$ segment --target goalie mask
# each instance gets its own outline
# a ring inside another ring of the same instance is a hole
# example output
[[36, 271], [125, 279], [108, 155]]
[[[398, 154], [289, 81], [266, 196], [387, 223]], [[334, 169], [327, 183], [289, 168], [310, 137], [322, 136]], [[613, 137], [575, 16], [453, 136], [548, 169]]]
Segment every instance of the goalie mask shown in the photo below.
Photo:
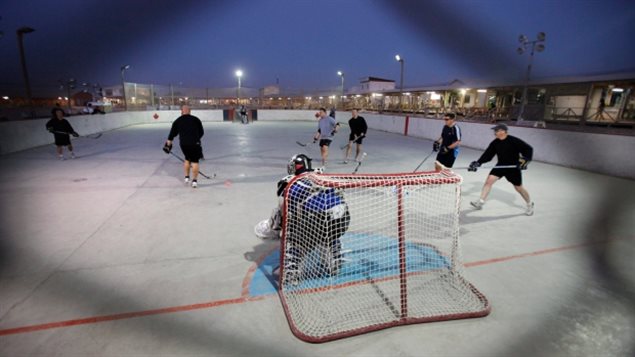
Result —
[[288, 164], [287, 171], [289, 175], [298, 175], [307, 171], [311, 171], [311, 161], [312, 159], [307, 156], [303, 154], [298, 154], [293, 156]]

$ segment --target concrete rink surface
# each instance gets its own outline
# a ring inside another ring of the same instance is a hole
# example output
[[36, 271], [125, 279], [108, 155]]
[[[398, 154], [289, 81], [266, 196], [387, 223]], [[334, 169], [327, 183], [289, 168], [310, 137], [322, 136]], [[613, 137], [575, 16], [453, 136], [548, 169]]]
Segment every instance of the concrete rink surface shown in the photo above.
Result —
[[[205, 123], [203, 173], [217, 176], [211, 180], [200, 177], [197, 190], [184, 186], [181, 162], [160, 150], [169, 132], [169, 124], [138, 125], [106, 132], [98, 139], [78, 138], [73, 141], [78, 159], [58, 161], [53, 144], [0, 157], [1, 238], [0, 243], [0, 356], [230, 355], [235, 356], [633, 356], [635, 351], [634, 271], [635, 181], [532, 161], [522, 176], [536, 206], [534, 216], [524, 216], [524, 201], [504, 179], [496, 183], [483, 210], [473, 211], [468, 202], [477, 198], [489, 170], [457, 170], [463, 177], [460, 222], [461, 245], [466, 278], [488, 298], [493, 309], [487, 317], [401, 326], [320, 344], [305, 343], [292, 335], [277, 294], [252, 295], [248, 288], [259, 261], [279, 247], [277, 242], [259, 240], [253, 233], [254, 224], [268, 217], [276, 203], [276, 182], [286, 174], [286, 165], [293, 154], [308, 153], [319, 163], [318, 148], [302, 148], [294, 142], [309, 142], [317, 126], [312, 122], [257, 122], [253, 124]], [[411, 172], [432, 149], [430, 141], [372, 130], [363, 144], [367, 155], [358, 173]], [[331, 158], [326, 172], [352, 172], [354, 164], [339, 164], [348, 134], [346, 124], [331, 146]], [[463, 147], [454, 166], [466, 166], [482, 152]], [[432, 170], [433, 156], [421, 169]], [[177, 144], [173, 152], [182, 156]]]

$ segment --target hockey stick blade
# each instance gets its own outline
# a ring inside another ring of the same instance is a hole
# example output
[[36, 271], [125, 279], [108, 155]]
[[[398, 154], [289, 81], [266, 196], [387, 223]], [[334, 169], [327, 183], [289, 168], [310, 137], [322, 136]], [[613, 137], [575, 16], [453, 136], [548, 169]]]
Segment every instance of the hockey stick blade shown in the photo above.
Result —
[[362, 155], [361, 159], [358, 161], [356, 166], [352, 174], [356, 174], [356, 173], [361, 165], [362, 163], [362, 162], [367, 155], [368, 154], [364, 152]]
[[[216, 173], [213, 173], [211, 177], [207, 175], [199, 170], [199, 174], [204, 177], [208, 179], [211, 179], [216, 177]], [[169, 153], [178, 159], [179, 161], [184, 162], [185, 160], [178, 155], [170, 151]]]

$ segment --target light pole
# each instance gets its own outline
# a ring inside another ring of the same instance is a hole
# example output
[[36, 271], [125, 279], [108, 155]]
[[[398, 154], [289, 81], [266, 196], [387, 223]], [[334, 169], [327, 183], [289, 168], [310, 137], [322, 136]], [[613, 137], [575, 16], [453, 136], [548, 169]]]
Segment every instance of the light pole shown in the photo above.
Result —
[[35, 115], [33, 107], [31, 90], [26, 63], [24, 52], [23, 42], [23, 38], [24, 34], [30, 33], [36, 31], [32, 28], [28, 27], [22, 27], [16, 30], [16, 34], [17, 36], [20, 55], [20, 58], [22, 69], [26, 90], [27, 100], [30, 112], [31, 119], [35, 117]]
[[531, 49], [529, 62], [526, 73], [525, 82], [523, 89], [522, 97], [521, 101], [521, 105], [517, 119], [517, 123], [518, 122], [522, 121], [525, 107], [527, 103], [527, 99], [528, 85], [529, 84], [534, 52], [542, 52], [545, 48], [544, 44], [546, 36], [545, 32], [538, 32], [536, 40], [530, 41], [528, 39], [525, 35], [519, 35], [519, 41], [520, 45], [517, 49], [517, 53], [521, 55], [525, 52], [527, 48], [531, 45]]
[[400, 110], [401, 112], [402, 103], [402, 99], [404, 84], [404, 60], [398, 53], [395, 57], [395, 58], [400, 64], [400, 89], [399, 104]]
[[343, 101], [344, 97], [344, 74], [342, 71], [338, 71], [337, 74], [337, 75], [341, 77], [341, 93], [340, 100], [342, 103], [342, 109], [344, 109]]
[[127, 105], [127, 100], [125, 90], [125, 85], [124, 72], [130, 68], [130, 65], [124, 65], [120, 67], [121, 71], [121, 75], [122, 87], [122, 92], [124, 103], [124, 109], [126, 112], [128, 108]]
[[243, 75], [243, 74], [242, 70], [238, 69], [240, 70], [236, 70], [235, 74], [238, 80], [237, 95], [237, 106], [239, 103], [240, 99], [241, 83], [241, 79]]

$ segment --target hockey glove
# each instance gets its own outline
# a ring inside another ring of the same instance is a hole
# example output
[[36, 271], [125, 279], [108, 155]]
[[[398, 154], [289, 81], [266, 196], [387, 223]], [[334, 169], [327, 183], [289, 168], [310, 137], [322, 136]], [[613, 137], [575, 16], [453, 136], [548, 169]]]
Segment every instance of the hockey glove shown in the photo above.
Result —
[[79, 134], [77, 132], [73, 132], [71, 133], [73, 137], [79, 137]]
[[482, 164], [477, 161], [472, 161], [474, 162], [471, 162], [468, 168], [468, 171], [475, 172], [477, 171], [478, 167], [482, 166], [480, 165]]
[[522, 157], [520, 158], [519, 159], [518, 168], [522, 170], [526, 170], [530, 161]]
[[448, 153], [450, 149], [446, 146], [442, 146], [440, 149], [441, 153], [446, 154]]
[[434, 152], [438, 152], [440, 148], [440, 143], [439, 143], [435, 141], [433, 144], [433, 150]]
[[171, 152], [172, 146], [173, 145], [169, 145], [167, 142], [164, 144], [163, 151], [167, 154], [169, 154]]

